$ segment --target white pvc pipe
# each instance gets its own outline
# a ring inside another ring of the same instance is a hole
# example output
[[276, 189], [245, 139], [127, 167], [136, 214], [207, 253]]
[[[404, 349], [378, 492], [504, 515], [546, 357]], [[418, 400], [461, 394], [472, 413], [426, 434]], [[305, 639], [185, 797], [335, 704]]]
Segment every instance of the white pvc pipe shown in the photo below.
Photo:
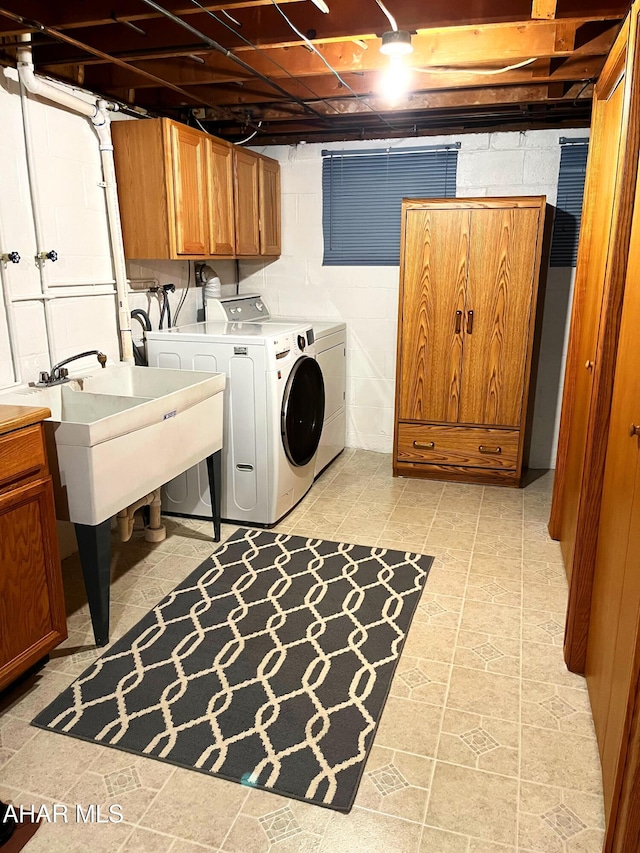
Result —
[[[20, 36], [21, 46], [17, 50], [18, 70], [22, 93], [23, 89], [91, 119], [99, 141], [107, 214], [118, 306], [118, 324], [122, 361], [134, 363], [132, 335], [127, 291], [128, 285], [116, 182], [108, 103], [102, 99], [92, 104], [35, 76], [29, 34]], [[37, 194], [35, 190], [35, 173], [26, 105], [23, 101], [23, 115], [25, 119], [25, 138], [27, 146], [27, 160], [31, 159], [31, 169], [34, 179], [31, 189], [38, 253], [45, 250], [42, 245]], [[44, 303], [51, 364], [55, 361], [53, 354], [54, 347], [49, 302], [46, 298]], [[43, 297], [48, 295], [45, 267], [46, 262], [40, 262]]]

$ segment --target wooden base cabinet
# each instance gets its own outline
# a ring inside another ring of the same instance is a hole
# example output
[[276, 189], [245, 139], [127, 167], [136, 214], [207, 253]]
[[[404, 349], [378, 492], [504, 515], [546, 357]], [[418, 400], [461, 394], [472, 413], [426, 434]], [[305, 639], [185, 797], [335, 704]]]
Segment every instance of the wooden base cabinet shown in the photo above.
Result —
[[41, 420], [51, 415], [48, 410], [11, 406], [0, 406], [0, 691], [44, 657], [67, 636], [65, 609], [57, 537], [52, 482], [48, 472]]
[[394, 454], [394, 474], [518, 486], [521, 478], [525, 443], [525, 429], [544, 228], [545, 197], [527, 198], [403, 200]]

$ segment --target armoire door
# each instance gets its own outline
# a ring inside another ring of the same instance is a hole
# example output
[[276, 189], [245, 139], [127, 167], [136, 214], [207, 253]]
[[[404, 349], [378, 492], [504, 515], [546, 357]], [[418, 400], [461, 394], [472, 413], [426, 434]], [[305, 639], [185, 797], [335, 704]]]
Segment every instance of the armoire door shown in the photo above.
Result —
[[638, 537], [640, 521], [640, 378], [637, 337], [640, 326], [640, 181], [637, 190], [616, 367], [593, 587], [586, 664], [586, 674], [602, 762], [606, 815], [614, 817], [623, 768], [630, 714], [638, 677], [637, 665], [638, 621], [640, 614], [640, 544]]
[[399, 401], [398, 414], [400, 419], [457, 423], [461, 380], [462, 334], [469, 240], [470, 210], [424, 207], [420, 209], [407, 209], [403, 224], [402, 291], [399, 298], [402, 309], [401, 327], [399, 331]]
[[530, 345], [529, 341], [541, 212], [539, 206], [474, 209], [471, 214], [469, 262], [464, 329], [464, 348], [459, 415], [460, 423], [516, 427], [520, 425], [527, 362]]

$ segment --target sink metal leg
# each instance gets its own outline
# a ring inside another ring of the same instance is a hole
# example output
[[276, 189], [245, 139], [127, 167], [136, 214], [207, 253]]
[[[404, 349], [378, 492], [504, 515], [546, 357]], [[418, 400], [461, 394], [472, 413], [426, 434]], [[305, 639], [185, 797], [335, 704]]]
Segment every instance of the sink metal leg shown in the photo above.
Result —
[[221, 501], [222, 451], [220, 450], [206, 458], [212, 510], [214, 531], [214, 541], [219, 542], [221, 537]]
[[94, 526], [75, 523], [75, 528], [84, 580], [91, 617], [96, 645], [100, 647], [108, 644], [109, 640], [110, 565], [111, 551], [111, 523], [108, 519], [98, 525]]

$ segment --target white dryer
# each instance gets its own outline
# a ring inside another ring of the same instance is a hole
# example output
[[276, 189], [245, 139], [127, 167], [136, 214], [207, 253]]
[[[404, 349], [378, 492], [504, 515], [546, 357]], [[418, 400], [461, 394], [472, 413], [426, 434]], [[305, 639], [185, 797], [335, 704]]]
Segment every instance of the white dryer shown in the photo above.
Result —
[[[314, 357], [313, 333], [310, 327], [297, 324], [223, 323], [209, 321], [160, 332], [150, 332], [146, 335], [149, 366], [225, 372], [226, 376], [223, 452], [222, 517], [229, 521], [272, 527], [301, 500], [313, 483], [316, 456], [323, 425], [325, 401], [322, 373]], [[199, 465], [167, 484], [163, 494], [163, 511], [178, 515], [211, 518], [206, 467]]]
[[315, 478], [345, 449], [346, 429], [346, 328], [344, 322], [333, 320], [315, 320], [271, 316], [268, 307], [260, 295], [252, 293], [221, 298], [204, 290], [205, 317], [209, 321], [232, 322], [241, 318], [243, 323], [252, 322], [274, 324], [290, 323], [310, 325], [313, 330], [315, 355], [323, 375], [325, 390], [325, 409], [323, 427], [315, 465]]

